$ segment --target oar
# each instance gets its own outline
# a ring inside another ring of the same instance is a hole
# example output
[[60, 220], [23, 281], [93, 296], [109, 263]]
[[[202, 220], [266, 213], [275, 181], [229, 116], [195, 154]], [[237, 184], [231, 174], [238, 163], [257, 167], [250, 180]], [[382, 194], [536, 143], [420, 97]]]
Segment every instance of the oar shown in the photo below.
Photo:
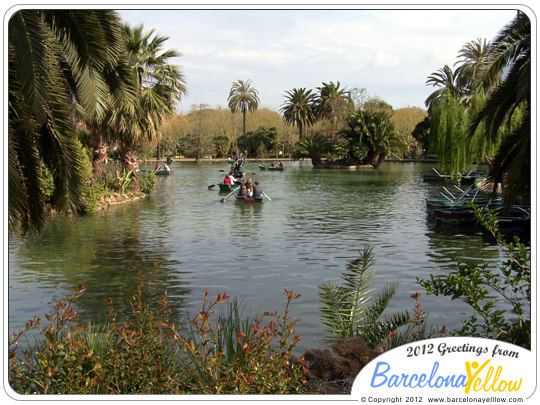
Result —
[[220, 199], [219, 202], [224, 202], [226, 198], [227, 198], [239, 189], [241, 187], [238, 187], [235, 189], [230, 193], [226, 196]]
[[262, 195], [267, 198], [268, 198], [269, 201], [273, 201], [269, 198], [271, 197], [268, 197], [263, 191]]
[[209, 185], [208, 188], [209, 189], [213, 188], [214, 186], [215, 188], [215, 184], [211, 184], [213, 185]]

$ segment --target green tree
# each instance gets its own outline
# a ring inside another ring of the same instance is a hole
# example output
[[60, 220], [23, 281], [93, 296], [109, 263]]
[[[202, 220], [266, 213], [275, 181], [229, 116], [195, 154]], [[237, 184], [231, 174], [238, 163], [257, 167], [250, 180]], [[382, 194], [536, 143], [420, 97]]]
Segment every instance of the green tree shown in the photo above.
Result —
[[213, 137], [213, 141], [215, 146], [216, 152], [216, 157], [224, 157], [227, 152], [229, 147], [230, 141], [228, 137], [224, 135], [217, 135]]
[[337, 129], [340, 124], [354, 109], [354, 104], [349, 91], [345, 88], [340, 88], [341, 85], [339, 81], [336, 83], [332, 82], [325, 83], [320, 87], [316, 87], [320, 94], [315, 102], [315, 110], [318, 119], [323, 119], [330, 122], [334, 136], [337, 131]]
[[280, 110], [282, 114], [284, 122], [297, 127], [299, 132], [299, 140], [303, 139], [303, 129], [307, 126], [312, 125], [317, 119], [314, 107], [316, 96], [311, 91], [304, 88], [295, 88], [289, 91], [286, 91], [286, 101], [282, 106]]
[[492, 44], [482, 67], [484, 86], [497, 81], [504, 70], [504, 75], [502, 80], [489, 95], [485, 103], [472, 120], [470, 132], [474, 134], [483, 123], [483, 131], [487, 141], [493, 143], [499, 139], [501, 128], [505, 129], [500, 145], [491, 164], [491, 169], [488, 177], [495, 189], [502, 183], [506, 202], [518, 196], [525, 201], [530, 201], [531, 139], [531, 20], [523, 13], [519, 11], [514, 20], [502, 30]]
[[358, 110], [348, 118], [344, 129], [340, 131], [340, 135], [349, 140], [349, 149], [348, 158], [352, 161], [356, 163], [370, 164], [374, 167], [379, 167], [387, 156], [392, 155], [400, 156], [407, 151], [407, 146], [396, 130], [391, 118], [391, 114], [385, 109], [372, 109], [368, 110]]
[[329, 152], [331, 148], [331, 144], [326, 136], [319, 133], [315, 133], [304, 137], [305, 138], [298, 142], [296, 148], [293, 153], [294, 158], [297, 159], [308, 157], [312, 160], [312, 165], [316, 166], [321, 164], [323, 154]]
[[451, 97], [459, 98], [461, 94], [461, 90], [457, 81], [457, 74], [450, 66], [446, 65], [444, 67], [431, 74], [425, 84], [427, 84], [437, 88], [434, 92], [429, 95], [425, 101], [425, 105], [430, 113], [434, 107], [442, 100], [443, 96], [448, 95]]
[[479, 38], [475, 41], [467, 42], [461, 49], [458, 54], [458, 58], [460, 58], [456, 63], [457, 67], [455, 72], [457, 79], [457, 86], [462, 89], [464, 93], [471, 93], [481, 80], [481, 70], [490, 46], [490, 42]]
[[122, 51], [122, 32], [118, 17], [112, 10], [20, 10], [11, 16], [8, 27], [8, 101], [8, 149], [8, 179], [9, 189], [8, 202], [9, 230], [19, 228], [24, 232], [41, 230], [45, 220], [42, 165], [52, 174], [54, 185], [52, 201], [57, 210], [78, 210], [82, 205], [82, 195], [84, 188], [83, 163], [73, 121], [76, 104], [78, 113], [85, 118], [103, 116], [112, 90], [117, 83], [115, 69]]
[[163, 50], [164, 44], [168, 37], [155, 34], [155, 29], [143, 33], [143, 24], [132, 28], [127, 24], [124, 27], [127, 38], [127, 54], [134, 73], [137, 89], [138, 100], [136, 104], [126, 103], [112, 114], [113, 129], [122, 149], [122, 164], [126, 172], [131, 171], [134, 176], [134, 189], [138, 187], [138, 149], [143, 143], [159, 141], [162, 123], [165, 119], [172, 116], [176, 104], [186, 92], [183, 75], [177, 66], [168, 63], [169, 59], [181, 55], [175, 50]]
[[252, 87], [252, 81], [248, 79], [247, 81], [238, 80], [237, 82], [233, 82], [228, 98], [228, 106], [233, 113], [240, 112], [242, 113], [243, 121], [243, 135], [246, 136], [246, 115], [248, 111], [252, 112], [258, 109], [260, 99], [259, 101], [258, 91]]

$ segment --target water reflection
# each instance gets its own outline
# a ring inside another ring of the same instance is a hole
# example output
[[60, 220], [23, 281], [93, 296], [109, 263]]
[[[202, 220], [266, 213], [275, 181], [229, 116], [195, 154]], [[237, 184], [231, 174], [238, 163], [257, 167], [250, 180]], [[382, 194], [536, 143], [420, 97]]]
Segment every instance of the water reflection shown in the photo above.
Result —
[[[111, 296], [120, 313], [129, 311], [128, 298], [135, 293], [140, 277], [144, 276], [147, 297], [158, 299], [167, 290], [175, 318], [183, 318], [186, 309], [197, 310], [205, 289], [239, 297], [251, 313], [278, 310], [285, 301], [281, 293], [285, 289], [292, 289], [303, 296], [293, 304], [293, 313], [302, 320], [297, 326], [303, 337], [299, 350], [310, 348], [322, 341], [318, 302], [318, 286], [329, 281], [338, 282], [347, 264], [367, 244], [374, 246], [375, 289], [399, 278], [400, 286], [397, 297], [392, 301], [390, 310], [412, 309], [414, 303], [409, 296], [420, 289], [415, 278], [447, 272], [464, 260], [477, 261], [486, 259], [494, 264], [501, 260], [497, 248], [477, 232], [445, 233], [430, 224], [426, 217], [425, 197], [438, 191], [433, 186], [422, 182], [422, 173], [432, 169], [428, 165], [386, 163], [377, 171], [317, 170], [302, 162], [287, 163], [285, 172], [262, 172], [250, 162], [247, 167], [250, 177], [259, 180], [264, 191], [272, 200], [257, 204], [241, 204], [230, 198], [222, 203], [218, 187], [207, 187], [220, 182], [228, 165], [223, 162], [197, 164], [176, 162], [171, 165], [172, 175], [158, 178], [156, 191], [147, 198], [76, 220], [65, 220], [50, 224], [43, 235], [33, 240], [11, 238], [9, 246], [9, 299], [10, 329], [21, 327], [26, 319], [45, 312], [48, 301], [76, 290], [77, 285], [84, 283], [88, 289], [78, 305], [83, 319], [106, 319], [107, 297]], [[433, 321], [451, 328], [460, 322], [459, 313], [467, 310], [457, 302], [447, 303], [444, 298], [422, 296], [422, 303]]]

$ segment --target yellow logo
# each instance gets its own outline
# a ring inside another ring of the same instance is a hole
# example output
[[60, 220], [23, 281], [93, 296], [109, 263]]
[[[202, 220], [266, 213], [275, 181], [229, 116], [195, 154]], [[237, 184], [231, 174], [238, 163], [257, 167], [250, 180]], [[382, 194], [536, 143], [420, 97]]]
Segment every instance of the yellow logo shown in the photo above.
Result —
[[499, 366], [495, 369], [493, 366], [489, 366], [486, 370], [485, 374], [481, 372], [486, 368], [491, 359], [487, 359], [481, 366], [477, 361], [469, 362], [465, 362], [465, 366], [468, 379], [465, 389], [465, 393], [469, 393], [471, 389], [476, 392], [483, 390], [484, 391], [502, 392], [506, 391], [510, 392], [519, 390], [521, 386], [522, 380], [520, 377], [519, 381], [508, 380], [508, 381], [500, 378], [503, 370], [503, 366]]

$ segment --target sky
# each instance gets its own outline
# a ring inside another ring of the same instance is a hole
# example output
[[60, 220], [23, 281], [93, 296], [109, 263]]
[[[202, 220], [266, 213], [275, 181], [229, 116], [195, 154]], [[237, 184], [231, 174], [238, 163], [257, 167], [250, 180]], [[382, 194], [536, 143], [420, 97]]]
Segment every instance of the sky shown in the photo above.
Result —
[[479, 6], [475, 8], [445, 9], [366, 9], [319, 9], [309, 8], [283, 9], [204, 9], [149, 9], [147, 5], [144, 9], [115, 9], [121, 19], [132, 26], [143, 24], [145, 31], [153, 29], [158, 33], [169, 37], [164, 48], [178, 50], [182, 55], [169, 61], [179, 66], [185, 77], [188, 94], [179, 105], [178, 113], [187, 113], [199, 104], [206, 104], [210, 108], [227, 107], [227, 97], [234, 81], [251, 79], [253, 88], [259, 91], [260, 107], [277, 111], [285, 101], [285, 92], [294, 88], [315, 89], [325, 83], [339, 81], [342, 87], [364, 89], [370, 97], [377, 97], [392, 105], [394, 109], [412, 106], [425, 108], [424, 101], [434, 88], [425, 84], [429, 75], [446, 65], [454, 67], [460, 50], [466, 43], [479, 39], [492, 40], [516, 15], [515, 6], [488, 6]]

